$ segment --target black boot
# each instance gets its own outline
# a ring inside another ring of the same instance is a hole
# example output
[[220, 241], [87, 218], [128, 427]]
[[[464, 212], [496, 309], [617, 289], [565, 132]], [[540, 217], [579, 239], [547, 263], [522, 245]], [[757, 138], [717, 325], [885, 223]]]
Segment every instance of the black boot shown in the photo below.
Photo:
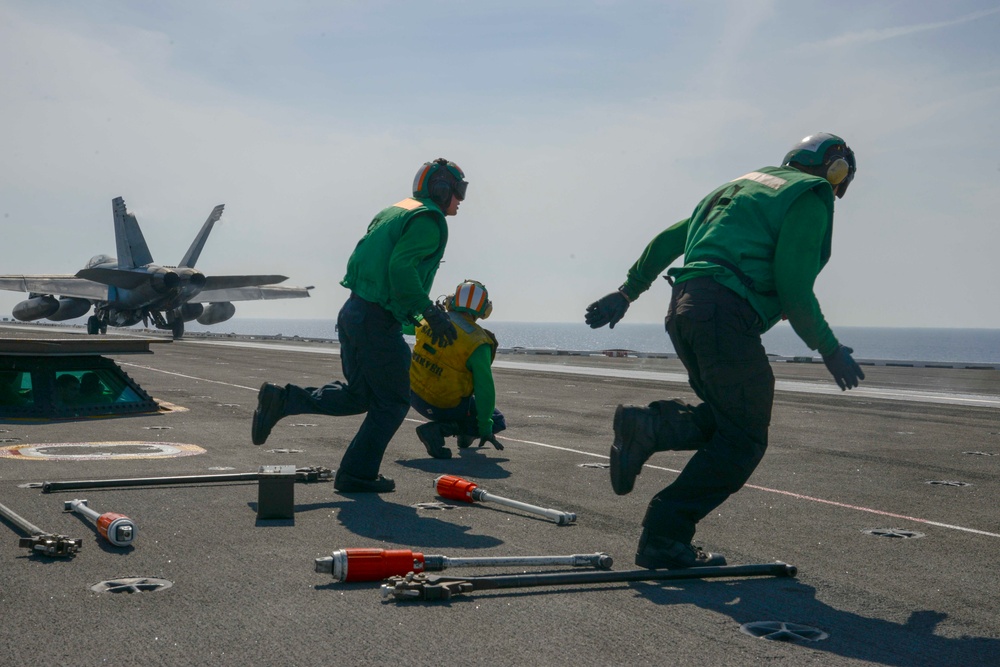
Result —
[[273, 427], [284, 415], [284, 410], [286, 394], [286, 388], [266, 382], [259, 389], [257, 410], [253, 413], [251, 434], [253, 444], [260, 445], [265, 443]]
[[678, 400], [652, 402], [648, 407], [618, 405], [613, 421], [614, 441], [610, 451], [610, 474], [612, 487], [617, 495], [626, 495], [633, 489], [635, 481], [645, 463], [654, 453], [662, 451], [696, 449], [707, 440], [707, 434], [696, 423], [694, 409]]
[[449, 423], [431, 421], [421, 425], [416, 428], [416, 433], [430, 456], [439, 459], [451, 459], [452, 453], [445, 445], [444, 437], [455, 434]]
[[695, 547], [687, 543], [656, 535], [652, 535], [644, 528], [640, 538], [635, 560], [637, 566], [649, 569], [678, 569], [695, 567], [722, 566], [727, 564], [725, 557], [720, 554], [705, 552], [699, 547]]

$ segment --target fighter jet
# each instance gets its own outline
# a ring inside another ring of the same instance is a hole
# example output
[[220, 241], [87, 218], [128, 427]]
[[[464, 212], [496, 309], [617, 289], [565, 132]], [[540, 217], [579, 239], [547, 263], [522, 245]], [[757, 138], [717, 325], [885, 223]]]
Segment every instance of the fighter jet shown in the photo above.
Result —
[[76, 275], [0, 275], [0, 290], [28, 292], [28, 298], [13, 307], [12, 315], [16, 320], [31, 321], [44, 318], [53, 321], [63, 321], [84, 316], [93, 307], [94, 311], [87, 321], [88, 334], [106, 333], [107, 326], [127, 327], [142, 321], [146, 327], [151, 319], [157, 329], [171, 330], [175, 340], [183, 336], [185, 321], [196, 320], [205, 326], [229, 320], [236, 311], [231, 301], [309, 297], [310, 288], [272, 286], [287, 279], [280, 275], [207, 276], [194, 268], [210, 232], [223, 213], [224, 205], [215, 206], [177, 267], [155, 265], [135, 216], [127, 210], [123, 197], [112, 201], [117, 258], [102, 254], [94, 257]]

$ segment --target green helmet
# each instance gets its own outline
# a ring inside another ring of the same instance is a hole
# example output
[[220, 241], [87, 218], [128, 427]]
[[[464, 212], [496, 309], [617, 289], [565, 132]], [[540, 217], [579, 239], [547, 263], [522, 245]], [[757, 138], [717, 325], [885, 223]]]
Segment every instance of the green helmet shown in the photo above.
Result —
[[837, 188], [837, 198], [843, 197], [856, 172], [856, 161], [854, 153], [842, 138], [830, 133], [822, 132], [807, 136], [800, 141], [785, 155], [782, 166], [790, 166], [804, 172], [824, 178]]
[[464, 173], [458, 165], [442, 157], [421, 166], [414, 178], [412, 190], [413, 196], [430, 199], [444, 209], [449, 205], [452, 194], [460, 200], [464, 200], [468, 183], [466, 182]]

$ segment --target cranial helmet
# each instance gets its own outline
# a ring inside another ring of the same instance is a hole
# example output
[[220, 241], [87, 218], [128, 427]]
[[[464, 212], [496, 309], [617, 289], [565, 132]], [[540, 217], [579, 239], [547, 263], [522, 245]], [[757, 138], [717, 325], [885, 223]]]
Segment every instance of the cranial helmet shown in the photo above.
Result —
[[412, 191], [415, 197], [429, 198], [443, 209], [447, 207], [453, 195], [460, 200], [464, 200], [468, 183], [466, 182], [464, 173], [458, 165], [442, 157], [421, 166], [415, 176]]
[[450, 311], [470, 313], [478, 318], [484, 319], [488, 318], [492, 311], [492, 305], [486, 288], [483, 284], [473, 280], [464, 280], [456, 289], [455, 293], [448, 298], [448, 307]]
[[837, 190], [837, 197], [842, 198], [853, 179], [857, 168], [854, 153], [842, 138], [830, 133], [823, 132], [810, 135], [801, 140], [785, 155], [782, 166], [791, 166], [801, 171], [822, 177], [835, 186], [840, 186]]

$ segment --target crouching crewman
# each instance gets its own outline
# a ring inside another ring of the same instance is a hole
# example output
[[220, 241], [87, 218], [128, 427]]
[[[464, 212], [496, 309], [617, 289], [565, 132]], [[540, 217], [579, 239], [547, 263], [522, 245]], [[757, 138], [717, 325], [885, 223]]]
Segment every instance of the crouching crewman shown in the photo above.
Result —
[[491, 367], [498, 344], [493, 334], [477, 324], [477, 320], [487, 318], [493, 310], [485, 285], [467, 279], [457, 287], [455, 293], [447, 297], [445, 306], [458, 334], [456, 340], [446, 347], [438, 347], [432, 343], [430, 332], [426, 323], [417, 328], [410, 369], [410, 406], [431, 421], [416, 428], [416, 433], [430, 455], [441, 460], [451, 458], [452, 452], [445, 445], [445, 437], [456, 436], [458, 447], [467, 449], [478, 436], [480, 447], [489, 441], [498, 451], [504, 448], [494, 435], [506, 428], [504, 416], [495, 407], [495, 389]]

